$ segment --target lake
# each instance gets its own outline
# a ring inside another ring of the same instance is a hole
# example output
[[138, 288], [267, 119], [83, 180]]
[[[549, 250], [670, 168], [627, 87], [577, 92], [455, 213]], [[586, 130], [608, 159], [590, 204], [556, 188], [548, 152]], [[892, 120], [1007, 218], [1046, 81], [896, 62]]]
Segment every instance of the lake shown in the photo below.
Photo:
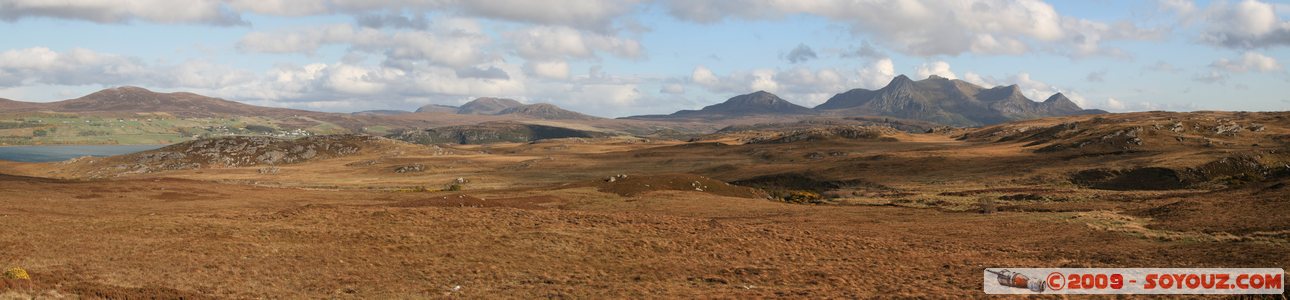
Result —
[[83, 156], [108, 156], [132, 153], [160, 148], [167, 145], [59, 145], [55, 146], [8, 146], [0, 147], [0, 160], [27, 162], [43, 162], [60, 161]]

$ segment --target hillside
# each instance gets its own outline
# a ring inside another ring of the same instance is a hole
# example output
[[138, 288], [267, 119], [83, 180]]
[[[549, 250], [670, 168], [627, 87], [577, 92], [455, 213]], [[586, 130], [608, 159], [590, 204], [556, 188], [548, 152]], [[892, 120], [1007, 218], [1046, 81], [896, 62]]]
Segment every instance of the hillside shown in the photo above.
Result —
[[523, 104], [513, 99], [486, 97], [482, 97], [471, 101], [458, 107], [456, 113], [461, 114], [470, 114], [493, 115], [499, 114], [504, 110], [510, 108], [522, 106]]
[[460, 108], [455, 106], [435, 104], [430, 104], [418, 108], [414, 111], [418, 113], [428, 112], [451, 113], [457, 113]]
[[258, 136], [232, 136], [197, 140], [174, 144], [159, 149], [105, 158], [85, 158], [69, 161], [65, 175], [74, 174], [89, 178], [110, 177], [132, 174], [144, 174], [164, 171], [286, 165], [346, 156], [363, 152], [389, 148], [399, 142], [383, 138], [361, 135], [327, 135], [290, 139], [286, 139]]
[[791, 103], [771, 93], [763, 91], [758, 91], [753, 93], [733, 97], [721, 103], [708, 106], [698, 110], [682, 110], [669, 115], [652, 115], [628, 117], [635, 119], [659, 119], [668, 120], [736, 118], [755, 116], [788, 116], [809, 115], [816, 114], [812, 109]]
[[914, 81], [903, 75], [898, 75], [886, 86], [877, 90], [855, 89], [836, 95], [814, 109], [827, 114], [848, 116], [863, 115], [891, 116], [899, 118], [928, 121], [957, 126], [976, 126], [996, 124], [1011, 121], [1056, 116], [1105, 113], [1099, 110], [1084, 110], [1059, 92], [1042, 102], [1036, 102], [1024, 96], [1017, 85], [984, 88], [961, 80], [953, 80], [935, 76], [919, 81]]
[[401, 110], [365, 110], [367, 111], [362, 111], [351, 113], [351, 115], [381, 116], [396, 115], [408, 114], [413, 112]]
[[43, 104], [39, 103], [23, 102], [8, 99], [0, 98], [0, 110], [8, 111], [9, 110], [14, 110], [29, 109], [39, 107]]
[[143, 88], [126, 86], [102, 90], [79, 98], [41, 104], [27, 109], [36, 109], [56, 112], [87, 113], [105, 112], [110, 113], [149, 113], [162, 112], [184, 117], [240, 116], [269, 115], [313, 114], [313, 112], [297, 110], [256, 106], [186, 92], [170, 93], [158, 93]]
[[[1283, 112], [1256, 113], [1244, 112], [1197, 112], [1191, 113], [1144, 112], [1136, 113], [1041, 119], [1001, 124], [968, 132], [957, 138], [964, 141], [1015, 146], [1045, 159], [1064, 161], [1086, 161], [1099, 167], [1074, 171], [1069, 178], [1073, 183], [1094, 188], [1118, 190], [1161, 190], [1204, 187], [1211, 185], [1238, 185], [1290, 173], [1290, 121], [1290, 114]], [[1108, 163], [1115, 160], [1129, 161], [1125, 164]]]
[[567, 110], [561, 108], [555, 105], [546, 103], [537, 103], [539, 104], [522, 105], [505, 109], [499, 112], [498, 115], [517, 115], [540, 119], [553, 120], [591, 120], [599, 118]]

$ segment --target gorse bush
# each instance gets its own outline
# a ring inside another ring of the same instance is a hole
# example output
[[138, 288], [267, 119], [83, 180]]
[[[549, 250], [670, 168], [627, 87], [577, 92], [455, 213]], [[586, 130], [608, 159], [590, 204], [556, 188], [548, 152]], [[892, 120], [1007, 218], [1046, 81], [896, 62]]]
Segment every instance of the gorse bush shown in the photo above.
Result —
[[7, 270], [3, 273], [4, 278], [9, 279], [26, 280], [30, 280], [30, 275], [23, 269], [18, 267], [14, 267]]

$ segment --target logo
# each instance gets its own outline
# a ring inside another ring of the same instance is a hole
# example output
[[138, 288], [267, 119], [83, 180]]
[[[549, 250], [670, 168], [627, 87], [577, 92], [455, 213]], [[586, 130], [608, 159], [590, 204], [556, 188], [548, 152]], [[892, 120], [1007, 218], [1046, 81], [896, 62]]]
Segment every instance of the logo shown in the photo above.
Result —
[[989, 268], [984, 270], [983, 290], [989, 294], [1280, 294], [1284, 293], [1285, 271], [1280, 268], [1014, 268], [1010, 269]]

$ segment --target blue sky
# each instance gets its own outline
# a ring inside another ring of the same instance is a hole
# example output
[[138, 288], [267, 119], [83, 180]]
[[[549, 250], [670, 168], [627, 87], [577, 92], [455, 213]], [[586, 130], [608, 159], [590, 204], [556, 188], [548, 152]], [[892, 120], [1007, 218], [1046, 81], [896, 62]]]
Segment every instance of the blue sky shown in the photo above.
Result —
[[528, 103], [547, 102], [582, 112], [611, 117], [694, 109], [756, 90], [769, 90], [794, 103], [812, 106], [851, 88], [879, 88], [898, 73], [919, 79], [935, 74], [988, 86], [1017, 84], [1036, 101], [1062, 91], [1084, 107], [1116, 111], [1165, 110], [1290, 110], [1290, 3], [1271, 1], [1121, 1], [951, 0], [795, 1], [749, 0], [709, 1], [651, 0], [468, 1], [446, 0], [363, 1], [349, 0], [190, 0], [64, 1], [0, 0], [0, 97], [28, 101], [53, 101], [77, 97], [106, 87], [132, 85], [160, 91], [189, 91], [260, 105], [343, 112], [373, 109], [412, 109], [430, 103], [455, 105], [483, 96], [511, 97]]

